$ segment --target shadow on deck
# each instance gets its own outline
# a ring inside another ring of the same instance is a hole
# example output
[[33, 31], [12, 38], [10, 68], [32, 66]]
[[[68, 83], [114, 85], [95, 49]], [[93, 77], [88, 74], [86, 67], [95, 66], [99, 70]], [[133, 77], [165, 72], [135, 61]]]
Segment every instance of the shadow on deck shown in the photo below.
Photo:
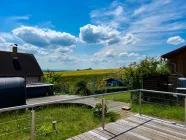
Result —
[[106, 125], [104, 131], [102, 128], [98, 128], [68, 139], [69, 140], [120, 140], [186, 140], [186, 129], [183, 125], [173, 124], [170, 122], [150, 117], [146, 116], [142, 116], [137, 115], [124, 119], [119, 120], [113, 123], [110, 123]]

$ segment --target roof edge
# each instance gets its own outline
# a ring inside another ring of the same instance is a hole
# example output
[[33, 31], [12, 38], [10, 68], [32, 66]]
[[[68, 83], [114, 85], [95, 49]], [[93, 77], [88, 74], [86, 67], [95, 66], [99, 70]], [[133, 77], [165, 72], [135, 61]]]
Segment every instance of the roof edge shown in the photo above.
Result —
[[161, 58], [170, 58], [172, 56], [182, 52], [184, 49], [186, 52], [186, 45], [184, 46], [183, 46], [179, 48], [169, 52], [161, 56]]

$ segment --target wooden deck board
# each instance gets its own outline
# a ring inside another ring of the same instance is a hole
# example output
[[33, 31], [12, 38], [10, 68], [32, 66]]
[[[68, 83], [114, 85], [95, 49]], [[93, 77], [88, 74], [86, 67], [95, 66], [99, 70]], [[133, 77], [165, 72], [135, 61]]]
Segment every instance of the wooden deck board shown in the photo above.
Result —
[[[160, 131], [158, 131], [154, 129], [146, 127], [144, 127], [145, 123], [144, 125], [138, 125], [140, 126], [135, 128], [137, 129], [133, 129], [130, 131], [136, 134], [145, 136], [147, 138], [155, 140], [168, 139], [170, 140], [174, 138], [176, 140], [181, 140], [181, 139], [173, 135], [171, 135], [164, 133]], [[120, 123], [122, 125], [127, 125], [127, 122], [129, 121], [124, 121], [124, 119], [122, 124]]]
[[79, 139], [88, 140], [186, 140], [186, 129], [183, 125], [179, 125], [171, 124], [171, 122], [169, 122], [145, 116], [133, 116], [128, 118], [116, 121], [117, 122], [107, 124], [104, 130], [101, 129], [103, 128], [97, 128], [95, 129], [79, 135], [75, 137], [72, 137], [73, 140], [81, 140]]
[[[179, 137], [183, 139], [186, 139], [186, 129], [184, 132], [184, 129], [179, 131], [174, 127], [175, 128], [174, 130], [172, 126], [170, 127], [169, 125], [165, 126], [165, 125], [163, 126], [159, 124], [159, 125], [155, 123], [153, 123], [153, 119], [152, 121], [148, 121], [150, 122], [143, 125], [143, 126], [147, 128], [149, 128], [153, 130], [156, 130], [160, 132], [165, 132], [163, 133], [168, 134], [170, 135]], [[134, 123], [139, 124], [143, 123], [143, 120], [140, 120], [140, 118], [131, 118], [133, 117], [127, 119], [127, 120]]]

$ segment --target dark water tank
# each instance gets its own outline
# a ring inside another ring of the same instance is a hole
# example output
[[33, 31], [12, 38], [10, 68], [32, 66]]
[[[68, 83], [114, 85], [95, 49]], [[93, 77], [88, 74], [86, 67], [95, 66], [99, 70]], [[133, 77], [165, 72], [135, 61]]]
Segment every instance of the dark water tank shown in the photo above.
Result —
[[0, 78], [0, 108], [4, 108], [16, 106], [25, 105], [26, 103], [26, 89], [25, 80], [23, 78], [15, 77], [13, 78]]

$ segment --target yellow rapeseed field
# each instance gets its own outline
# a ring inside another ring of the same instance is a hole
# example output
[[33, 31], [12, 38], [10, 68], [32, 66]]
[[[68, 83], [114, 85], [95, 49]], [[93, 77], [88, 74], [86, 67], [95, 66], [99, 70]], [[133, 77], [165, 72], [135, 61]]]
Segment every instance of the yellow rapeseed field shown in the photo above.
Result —
[[93, 75], [97, 75], [112, 74], [117, 73], [121, 71], [121, 69], [101, 69], [97, 70], [87, 70], [73, 71], [59, 72], [55, 72], [58, 73], [62, 74], [62, 76], [80, 76]]

